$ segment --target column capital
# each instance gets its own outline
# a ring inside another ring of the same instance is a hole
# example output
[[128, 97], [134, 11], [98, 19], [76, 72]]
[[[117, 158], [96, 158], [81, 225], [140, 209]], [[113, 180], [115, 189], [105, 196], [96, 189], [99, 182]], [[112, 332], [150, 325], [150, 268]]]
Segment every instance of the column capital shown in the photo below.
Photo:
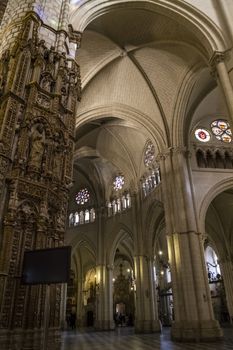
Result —
[[113, 271], [114, 267], [114, 265], [112, 264], [108, 264], [107, 263], [106, 268], [108, 271]]
[[156, 159], [157, 162], [164, 160], [170, 156], [176, 155], [178, 154], [182, 154], [186, 157], [190, 156], [191, 152], [190, 151], [187, 147], [183, 146], [176, 146], [174, 147], [170, 147], [165, 150], [164, 150], [160, 153], [158, 155]]
[[229, 50], [223, 52], [219, 51], [215, 51], [209, 61], [209, 65], [211, 70], [211, 74], [215, 79], [216, 77], [216, 75], [217, 65], [222, 62], [226, 62], [224, 61], [229, 58]]

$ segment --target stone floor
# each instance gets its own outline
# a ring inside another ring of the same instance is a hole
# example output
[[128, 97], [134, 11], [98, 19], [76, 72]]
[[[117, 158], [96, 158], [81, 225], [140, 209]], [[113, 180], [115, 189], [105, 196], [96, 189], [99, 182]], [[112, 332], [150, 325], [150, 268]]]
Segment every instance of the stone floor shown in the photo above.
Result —
[[182, 343], [172, 342], [170, 339], [170, 328], [163, 328], [162, 334], [142, 334], [144, 335], [134, 334], [133, 328], [118, 328], [114, 331], [106, 332], [99, 332], [79, 330], [64, 332], [63, 334], [61, 350], [135, 350], [207, 350], [233, 350], [233, 328], [224, 329], [224, 338], [222, 342], [206, 343]]

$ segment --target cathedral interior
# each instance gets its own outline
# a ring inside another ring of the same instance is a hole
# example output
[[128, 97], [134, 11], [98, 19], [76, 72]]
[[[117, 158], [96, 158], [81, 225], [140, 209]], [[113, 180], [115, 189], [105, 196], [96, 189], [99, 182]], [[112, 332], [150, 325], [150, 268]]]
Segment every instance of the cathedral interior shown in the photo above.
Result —
[[[139, 337], [142, 344], [138, 347], [131, 342], [122, 344], [120, 349], [159, 349], [158, 336], [164, 333], [169, 339], [169, 349], [179, 342], [190, 342], [190, 349], [202, 349], [198, 343], [207, 342], [214, 349], [232, 348], [233, 296], [233, 97], [233, 0], [0, 0], [0, 300], [0, 348], [4, 350], [76, 349], [79, 341], [71, 334], [88, 331], [82, 350], [102, 341], [111, 342], [111, 349], [116, 349], [114, 334]], [[46, 284], [25, 285], [21, 280], [25, 252], [71, 246], [71, 263], [68, 283], [54, 283], [49, 286], [49, 303]], [[142, 346], [147, 339], [151, 347]]]

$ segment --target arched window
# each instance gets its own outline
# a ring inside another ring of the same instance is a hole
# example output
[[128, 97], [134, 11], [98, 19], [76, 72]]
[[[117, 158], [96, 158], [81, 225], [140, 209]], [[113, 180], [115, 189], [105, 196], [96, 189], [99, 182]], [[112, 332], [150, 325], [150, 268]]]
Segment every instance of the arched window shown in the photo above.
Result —
[[124, 194], [121, 199], [122, 203], [122, 208], [124, 211], [127, 207], [127, 202], [126, 197]]
[[155, 171], [153, 169], [151, 176], [152, 189], [153, 188], [155, 188], [157, 184]]
[[90, 221], [93, 222], [95, 221], [96, 213], [95, 215], [95, 210], [93, 207], [90, 211]]
[[75, 219], [74, 220], [74, 225], [78, 225], [80, 223], [80, 219], [79, 214], [77, 211], [74, 215]]
[[145, 179], [142, 183], [142, 188], [144, 196], [148, 195], [147, 194], [146, 186], [146, 182]]
[[119, 197], [117, 200], [117, 212], [120, 212], [121, 210], [121, 200]]
[[217, 256], [215, 252], [212, 247], [208, 246], [207, 246], [205, 250], [205, 256], [206, 266], [208, 274], [209, 281], [213, 281], [218, 280], [221, 276], [220, 266], [219, 265]]
[[112, 202], [113, 214], [114, 216], [117, 212], [117, 204], [116, 200], [113, 200]]
[[155, 148], [152, 142], [152, 141], [149, 140], [146, 146], [144, 154], [144, 162], [145, 166], [149, 167], [148, 166], [155, 160]]
[[161, 181], [160, 169], [158, 167], [156, 170], [156, 182], [158, 185]]
[[90, 221], [90, 213], [88, 209], [85, 210], [85, 215], [84, 219], [85, 223], [89, 223]]
[[69, 216], [69, 226], [73, 226], [75, 222], [75, 216], [72, 212]]
[[81, 210], [79, 214], [80, 218], [80, 224], [84, 224], [84, 212], [82, 211]]
[[126, 198], [126, 207], [129, 208], [131, 207], [131, 198], [130, 193], [127, 193]]
[[158, 168], [152, 170], [150, 170], [148, 175], [148, 173], [143, 177], [141, 181], [142, 185], [142, 189], [144, 196], [147, 196], [161, 181], [160, 173], [160, 169]]

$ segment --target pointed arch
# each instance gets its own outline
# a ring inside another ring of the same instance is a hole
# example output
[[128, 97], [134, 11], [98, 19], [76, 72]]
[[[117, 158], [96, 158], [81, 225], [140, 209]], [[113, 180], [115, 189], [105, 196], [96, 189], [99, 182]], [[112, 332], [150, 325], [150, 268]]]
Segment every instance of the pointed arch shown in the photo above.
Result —
[[224, 180], [219, 181], [212, 186], [208, 191], [201, 203], [199, 208], [199, 212], [198, 214], [200, 222], [200, 230], [201, 232], [205, 232], [205, 220], [207, 211], [211, 203], [215, 197], [222, 192], [233, 188], [233, 178], [231, 177]]
[[[106, 254], [106, 262], [111, 266], [113, 265], [114, 261], [115, 253], [118, 245], [127, 238], [130, 238], [131, 242], [132, 240], [132, 245], [134, 245], [133, 234], [127, 226], [121, 223], [122, 224], [117, 225], [117, 226], [114, 231], [115, 231], [114, 237], [115, 237], [113, 241], [112, 242], [111, 246], [108, 250]], [[133, 251], [131, 253], [133, 256]]]
[[230, 44], [216, 24], [208, 17], [205, 14], [186, 2], [179, 0], [175, 1], [171, 0], [157, 0], [156, 2], [153, 0], [142, 0], [138, 1], [134, 0], [112, 0], [101, 2], [99, 0], [87, 1], [83, 1], [73, 9], [70, 15], [70, 21], [76, 30], [83, 32], [90, 23], [97, 18], [111, 11], [124, 8], [125, 9], [140, 9], [150, 11], [162, 15], [164, 15], [180, 23], [194, 34], [197, 39], [198, 44], [202, 47], [206, 54], [207, 61], [209, 60], [215, 51], [225, 51], [230, 45]]

